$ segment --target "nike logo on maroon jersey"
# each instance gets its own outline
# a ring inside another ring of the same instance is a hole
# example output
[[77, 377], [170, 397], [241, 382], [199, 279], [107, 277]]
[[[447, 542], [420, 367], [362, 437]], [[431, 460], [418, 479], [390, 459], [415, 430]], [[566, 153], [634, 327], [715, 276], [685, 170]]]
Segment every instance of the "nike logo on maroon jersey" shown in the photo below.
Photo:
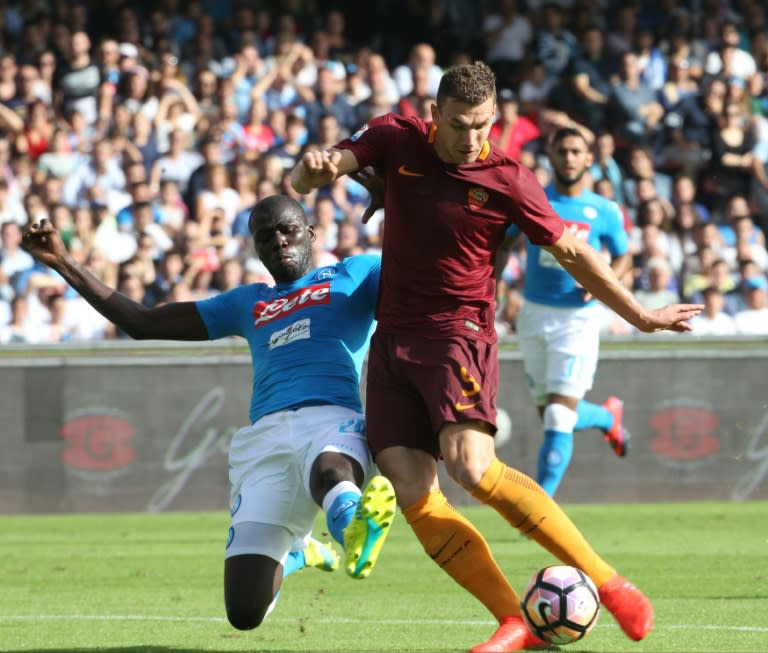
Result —
[[398, 168], [398, 173], [404, 176], [421, 177], [425, 176], [424, 173], [414, 172], [408, 170], [404, 164]]

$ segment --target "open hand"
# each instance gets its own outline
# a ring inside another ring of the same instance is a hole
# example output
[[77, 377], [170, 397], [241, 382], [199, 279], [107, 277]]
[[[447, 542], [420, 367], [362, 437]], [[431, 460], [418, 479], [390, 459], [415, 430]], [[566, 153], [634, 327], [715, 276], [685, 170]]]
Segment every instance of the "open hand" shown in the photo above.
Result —
[[692, 327], [688, 324], [687, 320], [697, 315], [703, 310], [704, 306], [700, 304], [671, 304], [649, 312], [647, 316], [647, 320], [639, 330], [648, 333], [652, 333], [664, 330], [679, 332], [688, 332], [692, 331]]

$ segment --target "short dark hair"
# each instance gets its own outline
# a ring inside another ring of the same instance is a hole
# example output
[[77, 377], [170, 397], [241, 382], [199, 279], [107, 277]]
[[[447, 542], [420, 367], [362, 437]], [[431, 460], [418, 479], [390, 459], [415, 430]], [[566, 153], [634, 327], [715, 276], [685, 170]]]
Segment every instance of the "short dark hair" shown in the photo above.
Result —
[[573, 137], [581, 138], [589, 150], [589, 144], [583, 133], [578, 129], [574, 127], [562, 127], [557, 130], [552, 137], [551, 141], [551, 145], [554, 146], [566, 138]]
[[248, 220], [248, 230], [253, 235], [256, 221], [260, 215], [288, 212], [293, 214], [301, 219], [304, 224], [308, 224], [307, 216], [300, 203], [286, 195], [276, 194], [268, 197], [256, 203], [252, 210]]
[[496, 99], [496, 81], [494, 73], [488, 65], [481, 61], [475, 61], [474, 63], [457, 65], [450, 68], [444, 73], [439, 84], [436, 99], [437, 106], [441, 106], [450, 98], [473, 105], [478, 105], [490, 98]]

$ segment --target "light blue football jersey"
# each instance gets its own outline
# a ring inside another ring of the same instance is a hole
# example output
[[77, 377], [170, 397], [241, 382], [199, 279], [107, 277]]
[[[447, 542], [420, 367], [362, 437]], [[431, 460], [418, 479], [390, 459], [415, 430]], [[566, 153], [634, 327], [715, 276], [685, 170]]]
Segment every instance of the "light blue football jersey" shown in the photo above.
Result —
[[[591, 191], [585, 191], [575, 197], [560, 195], [552, 184], [544, 190], [554, 210], [576, 237], [587, 242], [599, 252], [605, 247], [613, 258], [628, 252], [629, 243], [620, 209], [616, 203]], [[584, 292], [570, 274], [566, 272], [552, 254], [526, 240], [526, 266], [523, 297], [533, 302], [546, 305], [562, 307], [579, 307], [588, 304], [584, 300]], [[509, 236], [517, 236], [521, 231], [514, 225], [506, 231]]]
[[271, 287], [261, 283], [242, 286], [196, 303], [211, 340], [236, 335], [246, 339], [250, 348], [253, 370], [253, 384], [249, 417], [252, 423], [265, 415], [300, 403], [316, 401], [327, 402], [361, 412], [360, 385], [361, 370], [375, 324], [374, 319], [381, 265], [380, 256], [360, 254], [333, 265], [316, 269], [292, 283]]

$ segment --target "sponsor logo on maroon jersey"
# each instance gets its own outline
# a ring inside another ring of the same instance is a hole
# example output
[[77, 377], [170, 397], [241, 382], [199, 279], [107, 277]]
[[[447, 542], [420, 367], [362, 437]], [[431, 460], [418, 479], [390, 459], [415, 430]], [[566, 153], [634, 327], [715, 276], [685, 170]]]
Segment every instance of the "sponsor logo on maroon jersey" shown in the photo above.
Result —
[[316, 305], [329, 304], [331, 295], [330, 282], [306, 287], [274, 300], [257, 302], [253, 307], [254, 321], [254, 326], [258, 328], [273, 320], [282, 318], [302, 308]]
[[471, 187], [468, 191], [468, 203], [471, 208], [476, 209], [481, 209], [487, 202], [489, 198], [489, 195], [488, 191], [481, 187]]

